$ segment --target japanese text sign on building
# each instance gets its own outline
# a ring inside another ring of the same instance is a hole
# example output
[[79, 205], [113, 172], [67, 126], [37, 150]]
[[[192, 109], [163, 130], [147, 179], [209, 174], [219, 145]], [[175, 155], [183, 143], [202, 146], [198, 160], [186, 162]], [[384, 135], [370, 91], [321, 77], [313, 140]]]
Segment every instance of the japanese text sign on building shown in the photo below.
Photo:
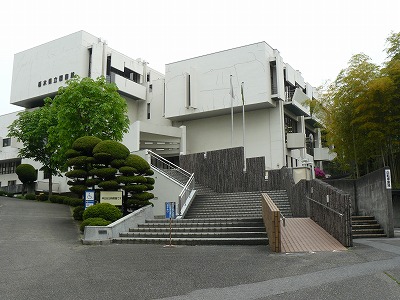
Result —
[[385, 177], [386, 189], [391, 189], [392, 187], [391, 180], [391, 176], [390, 169], [385, 169]]

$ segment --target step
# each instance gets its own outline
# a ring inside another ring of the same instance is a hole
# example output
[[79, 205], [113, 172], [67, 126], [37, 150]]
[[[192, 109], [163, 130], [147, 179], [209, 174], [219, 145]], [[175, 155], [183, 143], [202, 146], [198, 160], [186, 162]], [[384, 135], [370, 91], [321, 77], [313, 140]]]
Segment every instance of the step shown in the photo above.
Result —
[[[194, 222], [192, 223], [184, 223], [182, 224], [178, 223], [172, 224], [172, 227], [190, 228], [193, 227], [258, 227], [263, 226], [263, 222], [248, 222], [244, 223], [232, 222], [222, 222], [218, 223], [214, 222], [208, 223], [202, 223]], [[138, 228], [169, 228], [169, 224], [161, 223], [148, 223], [144, 224], [138, 224]]]
[[384, 230], [380, 228], [374, 229], [370, 229], [370, 228], [368, 229], [353, 229], [352, 232], [354, 234], [384, 234]]
[[245, 218], [252, 217], [261, 217], [261, 211], [260, 213], [248, 214], [239, 214], [225, 213], [227, 214], [221, 213], [212, 213], [198, 214], [200, 213], [194, 214], [188, 214], [184, 217], [188, 219], [199, 218], [208, 218], [212, 217], [219, 218], [230, 217], [234, 217], [238, 218], [241, 217]]
[[375, 224], [352, 224], [352, 228], [353, 230], [358, 229], [379, 229], [381, 228], [379, 224], [377, 223]]
[[373, 216], [351, 216], [351, 220], [353, 221], [354, 219], [354, 221], [359, 220], [375, 220], [375, 217]]
[[352, 224], [356, 225], [361, 224], [378, 224], [378, 221], [374, 219], [368, 219], [360, 220], [362, 219], [358, 220], [359, 219], [355, 220], [352, 220]]
[[353, 239], [362, 238], [376, 238], [387, 237], [386, 234], [352, 234]]
[[[172, 230], [172, 238], [252, 238], [267, 237], [266, 232], [257, 231], [253, 232], [204, 232], [199, 231], [197, 232], [176, 232]], [[125, 233], [120, 233], [120, 237], [142, 237], [163, 238], [169, 238], [170, 234], [169, 232], [123, 232]]]
[[[265, 228], [263, 224], [260, 224], [263, 226], [228, 226], [222, 227], [224, 226], [216, 227], [172, 227], [173, 232], [199, 232], [203, 231], [214, 232], [257, 232], [255, 231], [265, 232]], [[129, 229], [129, 232], [169, 232], [170, 230], [169, 226], [167, 227], [156, 227], [148, 228], [144, 227], [138, 228], [133, 228]]]
[[[264, 238], [172, 238], [172, 245], [268, 245], [268, 238], [262, 237]], [[131, 238], [119, 237], [112, 240], [113, 243], [126, 244], [160, 244], [167, 245], [171, 242], [169, 238]]]

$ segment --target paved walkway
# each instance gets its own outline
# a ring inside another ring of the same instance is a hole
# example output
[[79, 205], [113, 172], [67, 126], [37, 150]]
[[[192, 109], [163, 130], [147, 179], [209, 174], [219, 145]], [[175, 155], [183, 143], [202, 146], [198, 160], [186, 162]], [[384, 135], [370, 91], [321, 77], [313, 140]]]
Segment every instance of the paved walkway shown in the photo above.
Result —
[[348, 249], [345, 247], [321, 227], [309, 218], [285, 218], [285, 226], [281, 225], [281, 252], [287, 253], [300, 252], [332, 251], [344, 251]]
[[175, 248], [164, 248], [160, 245], [131, 245], [85, 246], [80, 243], [78, 229], [70, 214], [70, 208], [63, 205], [20, 200], [0, 197], [0, 300], [69, 299], [106, 299], [230, 299], [329, 299], [380, 299], [391, 300], [400, 298], [400, 288], [396, 280], [400, 281], [400, 233], [396, 232], [397, 239], [356, 240], [350, 251], [282, 254], [271, 253], [266, 246], [179, 246]]

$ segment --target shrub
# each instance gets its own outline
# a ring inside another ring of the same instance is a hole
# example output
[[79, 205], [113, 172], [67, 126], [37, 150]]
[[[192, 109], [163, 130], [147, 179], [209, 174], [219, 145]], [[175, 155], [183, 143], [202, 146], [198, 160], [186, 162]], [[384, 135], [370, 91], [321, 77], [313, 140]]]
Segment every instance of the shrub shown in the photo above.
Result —
[[67, 165], [70, 166], [76, 166], [81, 167], [86, 166], [88, 156], [76, 156], [76, 157], [70, 158], [67, 161]]
[[85, 178], [87, 176], [87, 172], [84, 170], [79, 169], [75, 169], [65, 173], [65, 176], [69, 178]]
[[25, 197], [26, 200], [36, 200], [36, 195], [34, 194], [26, 194]]
[[111, 154], [107, 153], [96, 153], [95, 152], [94, 157], [97, 162], [100, 162], [104, 164], [108, 164], [112, 159], [112, 158]]
[[105, 153], [110, 154], [113, 159], [126, 159], [130, 153], [129, 149], [124, 145], [123, 144], [116, 141], [110, 140], [100, 141], [94, 148], [93, 151], [94, 154], [101, 153]]
[[47, 201], [48, 199], [48, 195], [44, 193], [39, 193], [41, 194], [36, 195], [36, 199], [39, 201]]
[[150, 170], [150, 166], [146, 160], [139, 156], [134, 154], [130, 154], [126, 159], [125, 162], [126, 166], [129, 166], [134, 168], [140, 173], [145, 173], [149, 168]]
[[83, 220], [83, 214], [85, 210], [84, 206], [76, 206], [73, 211], [73, 218], [76, 220]]
[[140, 184], [135, 184], [131, 185], [127, 185], [123, 187], [124, 190], [128, 192], [136, 192], [140, 193], [145, 191], [149, 189], [148, 188], [146, 185]]
[[89, 174], [92, 175], [106, 179], [110, 179], [115, 177], [116, 172], [117, 174], [117, 169], [113, 168], [103, 168], [99, 169], [93, 169], [89, 171]]
[[129, 166], [124, 166], [119, 168], [119, 171], [126, 176], [135, 175], [137, 172], [138, 171], [134, 168]]
[[133, 195], [132, 198], [137, 200], [144, 201], [149, 200], [153, 198], [154, 198], [154, 194], [147, 192], [141, 192], [143, 193], [135, 194]]
[[11, 193], [7, 192], [6, 195], [8, 197], [14, 197], [14, 193]]
[[125, 164], [125, 160], [123, 159], [115, 159], [111, 161], [110, 164], [112, 167], [116, 168], [120, 168], [124, 166]]
[[81, 153], [80, 152], [73, 149], [69, 149], [65, 152], [65, 156], [68, 158], [71, 158], [76, 157], [81, 155]]
[[72, 149], [79, 151], [87, 155], [92, 155], [92, 152], [96, 145], [102, 141], [101, 139], [93, 136], [84, 136], [75, 140], [72, 145]]
[[155, 179], [151, 177], [145, 177], [147, 181], [148, 184], [154, 184], [155, 183]]
[[111, 181], [105, 181], [98, 184], [99, 187], [107, 191], [118, 190], [120, 186], [119, 186], [118, 182], [114, 180], [109, 180]]
[[19, 180], [24, 184], [31, 183], [35, 182], [37, 179], [37, 174], [36, 170], [32, 165], [28, 164], [19, 164], [21, 165], [17, 166], [15, 171], [18, 176]]
[[113, 222], [117, 220], [122, 217], [122, 213], [118, 208], [111, 204], [107, 203], [101, 203], [94, 205], [87, 208], [83, 214], [83, 219], [85, 220], [89, 218], [102, 218], [109, 221]]
[[86, 186], [93, 186], [98, 185], [101, 181], [102, 183], [102, 180], [98, 178], [89, 178], [91, 179], [87, 179], [86, 182]]
[[0, 196], [6, 196], [7, 193], [5, 191], [1, 190], [0, 191]]
[[64, 196], [63, 203], [63, 204], [68, 205], [73, 207], [77, 207], [82, 205], [83, 201], [83, 200], [79, 198], [65, 197]]
[[106, 220], [102, 218], [88, 218], [83, 221], [80, 226], [80, 229], [83, 233], [85, 226], [106, 226], [110, 224], [112, 222], [107, 220]]
[[319, 179], [324, 179], [326, 177], [324, 171], [316, 167], [317, 168], [314, 168], [315, 173], [315, 177]]
[[70, 187], [70, 191], [74, 193], [80, 197], [81, 197], [87, 188], [85, 185], [75, 185]]

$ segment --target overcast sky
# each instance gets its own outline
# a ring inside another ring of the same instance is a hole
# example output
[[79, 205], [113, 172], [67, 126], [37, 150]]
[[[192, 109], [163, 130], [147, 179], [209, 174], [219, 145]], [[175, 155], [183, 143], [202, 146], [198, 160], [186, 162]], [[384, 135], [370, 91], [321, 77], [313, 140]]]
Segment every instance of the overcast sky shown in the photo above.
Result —
[[337, 0], [333, 1], [317, 0], [274, 0], [203, 0], [199, 1], [181, 0], [63, 0], [11, 0], [2, 2], [0, 10], [1, 41], [0, 48], [0, 115], [22, 109], [9, 103], [14, 54], [80, 30], [84, 30], [107, 41], [110, 47], [132, 58], [141, 58], [149, 62], [149, 66], [163, 73], [165, 64], [188, 58], [262, 41], [279, 50], [283, 60], [302, 73], [306, 81], [316, 88], [328, 80], [334, 80], [340, 70], [346, 67], [351, 55], [363, 52], [370, 56], [375, 63], [381, 64], [385, 57], [385, 41], [391, 32], [400, 32], [400, 0], [390, 0], [368, 1], [362, 0]]

